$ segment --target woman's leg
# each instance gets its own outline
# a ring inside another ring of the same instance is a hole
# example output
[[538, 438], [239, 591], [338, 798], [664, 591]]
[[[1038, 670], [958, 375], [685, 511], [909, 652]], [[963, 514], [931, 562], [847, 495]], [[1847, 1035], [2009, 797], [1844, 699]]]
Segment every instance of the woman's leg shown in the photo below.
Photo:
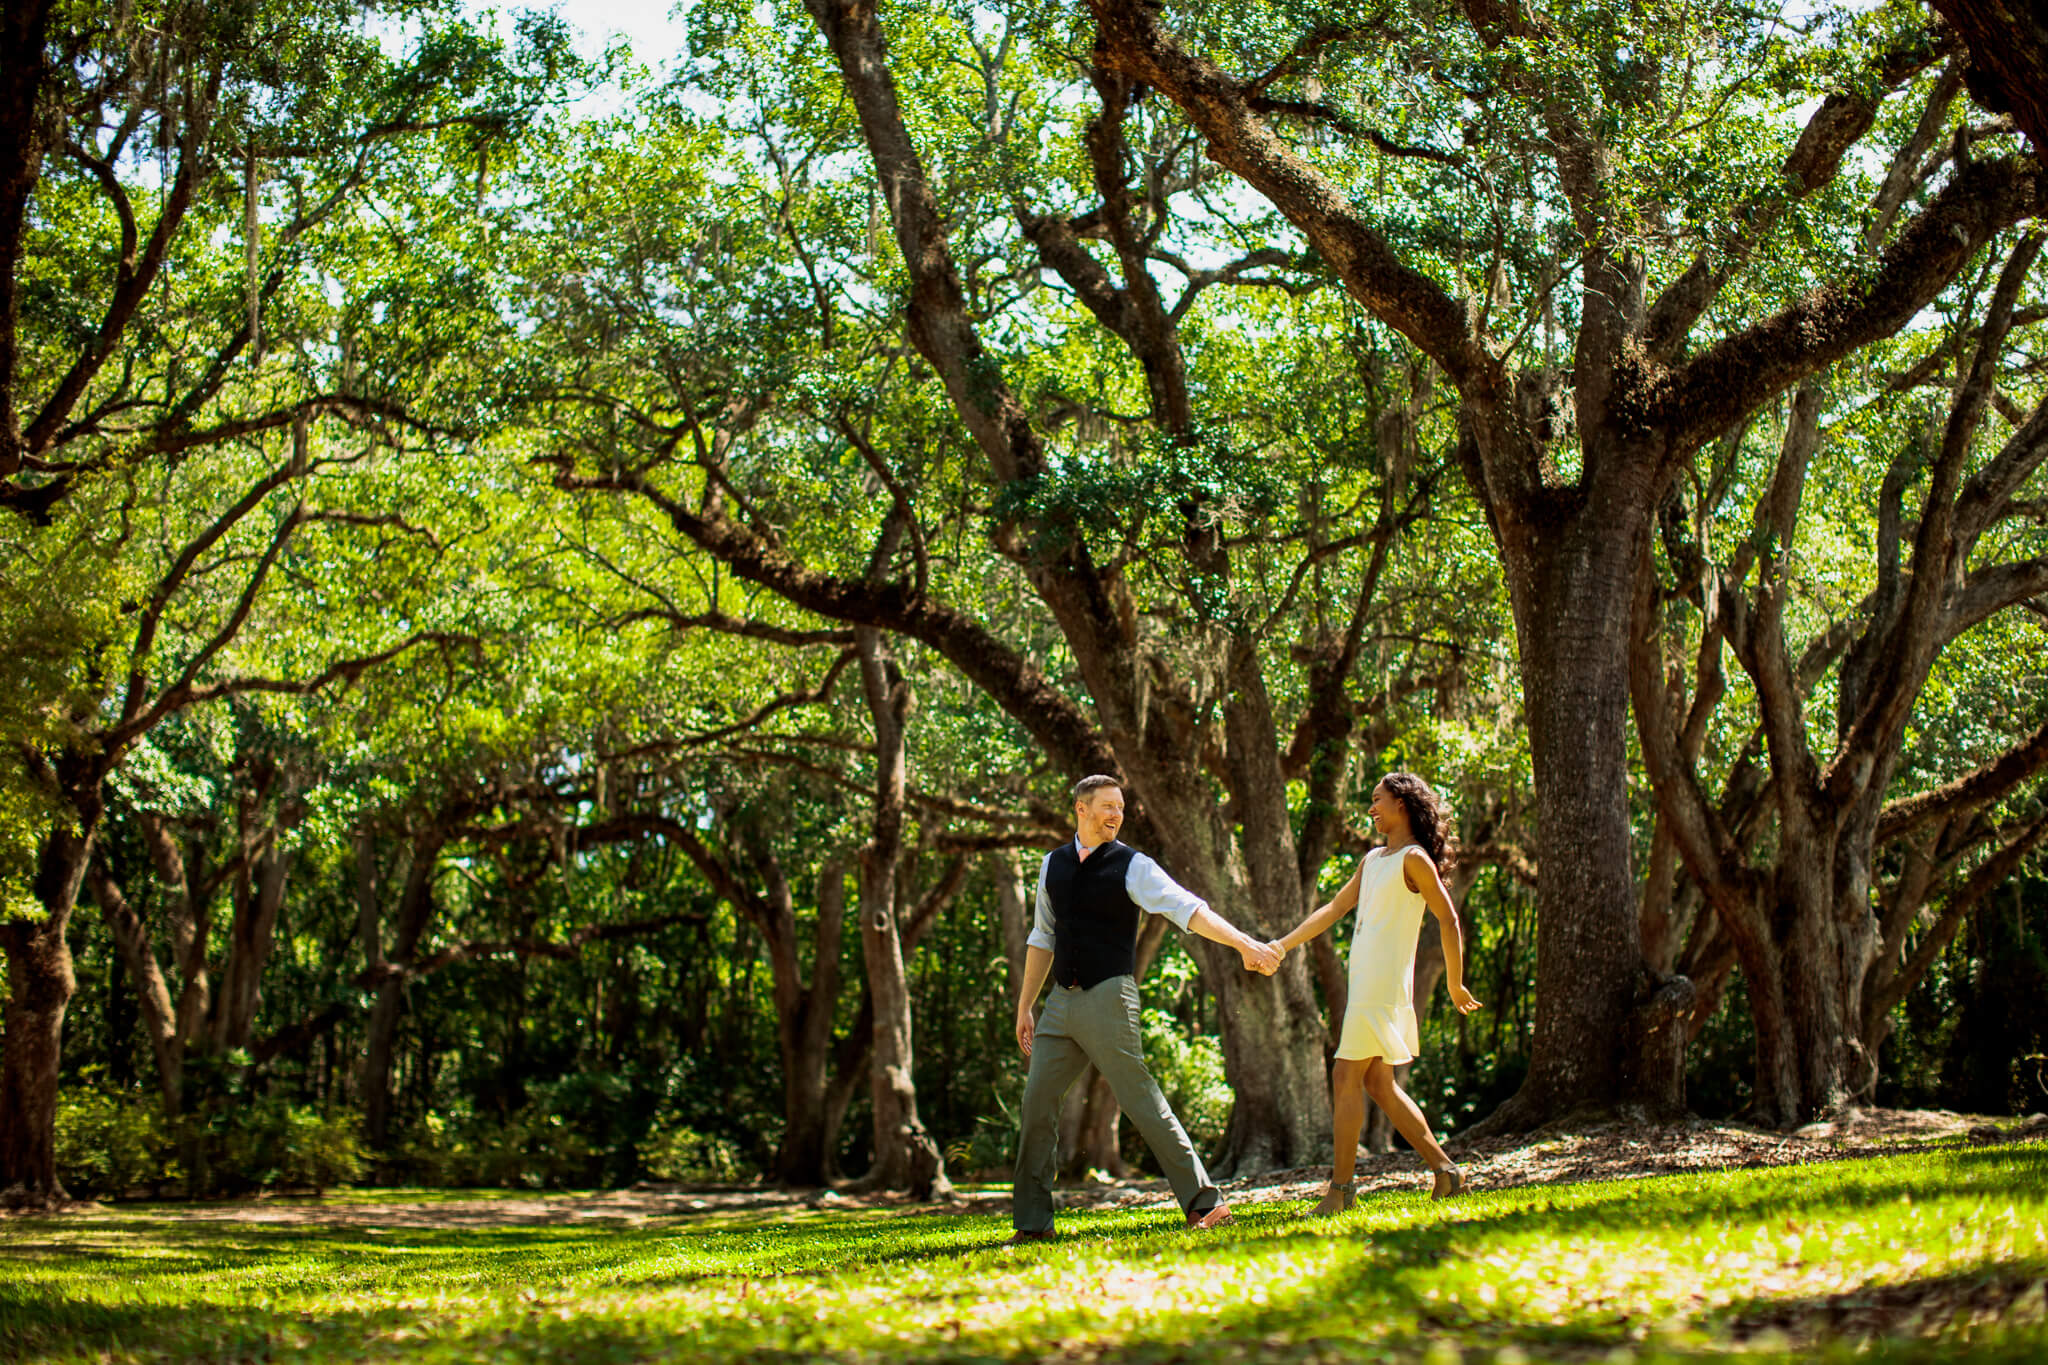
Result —
[[1346, 1206], [1345, 1195], [1354, 1177], [1357, 1148], [1364, 1120], [1365, 1078], [1369, 1062], [1365, 1060], [1336, 1059], [1332, 1067], [1333, 1169], [1330, 1189], [1316, 1208], [1316, 1214], [1340, 1212]]
[[1431, 1171], [1451, 1164], [1449, 1158], [1435, 1138], [1423, 1114], [1396, 1082], [1393, 1069], [1382, 1057], [1374, 1057], [1364, 1064], [1363, 1091], [1386, 1113], [1396, 1129], [1423, 1158]]

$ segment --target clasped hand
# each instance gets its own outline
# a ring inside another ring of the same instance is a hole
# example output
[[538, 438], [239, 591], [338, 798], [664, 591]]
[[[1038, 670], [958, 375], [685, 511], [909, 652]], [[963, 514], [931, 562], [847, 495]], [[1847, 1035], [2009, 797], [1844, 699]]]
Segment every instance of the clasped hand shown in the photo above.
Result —
[[1276, 942], [1261, 943], [1249, 942], [1239, 950], [1246, 970], [1269, 976], [1276, 972], [1285, 955], [1285, 949]]

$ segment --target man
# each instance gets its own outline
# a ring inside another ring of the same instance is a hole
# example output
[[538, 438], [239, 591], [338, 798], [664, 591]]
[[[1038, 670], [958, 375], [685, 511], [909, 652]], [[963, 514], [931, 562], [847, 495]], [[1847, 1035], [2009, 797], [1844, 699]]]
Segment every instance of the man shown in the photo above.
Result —
[[[1052, 1237], [1054, 1216], [1051, 1184], [1056, 1165], [1058, 1116], [1063, 1094], [1092, 1061], [1164, 1170], [1190, 1226], [1206, 1230], [1230, 1221], [1230, 1213], [1144, 1062], [1135, 977], [1135, 947], [1141, 913], [1163, 914], [1178, 927], [1239, 950], [1247, 969], [1270, 975], [1278, 967], [1278, 953], [1218, 918], [1205, 903], [1172, 881], [1152, 859], [1115, 840], [1124, 815], [1123, 792], [1114, 778], [1098, 775], [1084, 778], [1074, 787], [1076, 838], [1044, 857], [1015, 1023], [1019, 1046], [1030, 1061], [1023, 1106], [1019, 1155], [1013, 1183], [1013, 1236], [1003, 1245], [1018, 1245]], [[1032, 1008], [1050, 977], [1054, 989], [1035, 1025]]]

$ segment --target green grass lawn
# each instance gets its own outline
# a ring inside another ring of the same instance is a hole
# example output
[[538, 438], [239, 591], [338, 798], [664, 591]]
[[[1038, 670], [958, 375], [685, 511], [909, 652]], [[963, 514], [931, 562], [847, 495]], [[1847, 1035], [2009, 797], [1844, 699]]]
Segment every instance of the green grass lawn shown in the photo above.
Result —
[[1299, 1204], [1240, 1204], [1237, 1224], [1211, 1234], [1187, 1233], [1169, 1206], [1068, 1215], [1059, 1242], [1014, 1251], [992, 1249], [1008, 1228], [1002, 1220], [881, 1210], [711, 1213], [658, 1222], [387, 1231], [184, 1219], [173, 1207], [0, 1224], [0, 1359], [67, 1360], [794, 1360], [1489, 1361], [1863, 1358], [1987, 1362], [2048, 1361], [2048, 1145], [2032, 1144], [1623, 1182], [1527, 1187], [1432, 1205], [1419, 1195], [1377, 1198], [1335, 1221], [1303, 1220]]

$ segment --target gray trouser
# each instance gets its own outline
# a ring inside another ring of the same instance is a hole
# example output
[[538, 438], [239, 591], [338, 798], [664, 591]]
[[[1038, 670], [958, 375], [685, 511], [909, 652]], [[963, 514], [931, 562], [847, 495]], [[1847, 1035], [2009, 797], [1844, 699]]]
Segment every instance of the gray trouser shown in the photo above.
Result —
[[1024, 1096], [1019, 1151], [1013, 1184], [1013, 1225], [1022, 1232], [1050, 1231], [1054, 1221], [1052, 1182], [1056, 1169], [1058, 1119], [1063, 1095], [1091, 1061], [1104, 1076], [1124, 1114], [1132, 1121], [1160, 1164], [1184, 1213], [1204, 1213], [1221, 1201], [1220, 1194], [1143, 1060], [1137, 987], [1132, 975], [1119, 975], [1086, 989], [1053, 986], [1036, 1027]]

